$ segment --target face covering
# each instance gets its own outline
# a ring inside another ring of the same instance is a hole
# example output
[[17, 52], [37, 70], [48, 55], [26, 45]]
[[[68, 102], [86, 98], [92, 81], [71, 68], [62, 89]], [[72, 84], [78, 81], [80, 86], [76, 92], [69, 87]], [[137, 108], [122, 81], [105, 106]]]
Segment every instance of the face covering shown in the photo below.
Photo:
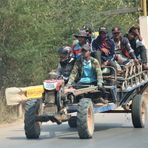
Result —
[[101, 33], [100, 36], [102, 40], [105, 40], [107, 36], [106, 33]]

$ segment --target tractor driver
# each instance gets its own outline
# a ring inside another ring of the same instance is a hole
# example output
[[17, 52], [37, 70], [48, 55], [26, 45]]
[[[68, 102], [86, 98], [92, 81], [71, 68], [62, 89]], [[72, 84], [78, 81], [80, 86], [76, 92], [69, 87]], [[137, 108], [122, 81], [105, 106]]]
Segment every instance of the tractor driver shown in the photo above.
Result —
[[99, 63], [95, 58], [91, 57], [91, 49], [89, 45], [87, 44], [86, 44], [82, 46], [82, 53], [80, 58], [76, 60], [75, 64], [69, 78], [68, 85], [69, 86], [70, 86], [75, 83], [82, 85], [98, 85], [98, 87], [102, 87], [103, 81], [102, 75], [101, 68]]

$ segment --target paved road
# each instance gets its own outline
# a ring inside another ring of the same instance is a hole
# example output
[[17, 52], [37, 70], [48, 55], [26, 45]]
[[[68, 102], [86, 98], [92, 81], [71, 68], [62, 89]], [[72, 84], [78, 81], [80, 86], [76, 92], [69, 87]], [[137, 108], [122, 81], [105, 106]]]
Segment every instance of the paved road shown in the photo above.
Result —
[[68, 123], [65, 123], [59, 126], [55, 124], [51, 124], [50, 122], [47, 124], [44, 123], [42, 126], [42, 130], [41, 134], [40, 139], [36, 140], [27, 140], [25, 137], [23, 127], [23, 123], [21, 122], [17, 122], [9, 125], [1, 126], [0, 127], [0, 148], [11, 148], [9, 147], [18, 148], [51, 148], [49, 147], [56, 148], [90, 148], [88, 147], [95, 148], [147, 148], [148, 146], [148, 124], [145, 129], [134, 129], [132, 125], [130, 114], [113, 114], [109, 113], [111, 114], [97, 114], [95, 117], [95, 131], [93, 139], [87, 140], [80, 140], [77, 133], [76, 129], [70, 129], [67, 124]]

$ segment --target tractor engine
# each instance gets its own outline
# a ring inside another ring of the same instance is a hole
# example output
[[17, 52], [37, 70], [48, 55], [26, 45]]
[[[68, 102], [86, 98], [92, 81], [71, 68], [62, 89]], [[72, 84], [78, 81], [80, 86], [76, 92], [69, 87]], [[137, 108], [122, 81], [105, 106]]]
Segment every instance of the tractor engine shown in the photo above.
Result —
[[46, 114], [55, 113], [63, 109], [64, 107], [65, 101], [66, 103], [66, 98], [64, 96], [64, 80], [45, 80], [43, 83], [44, 91], [45, 89], [43, 96], [43, 100], [44, 106], [43, 113]]

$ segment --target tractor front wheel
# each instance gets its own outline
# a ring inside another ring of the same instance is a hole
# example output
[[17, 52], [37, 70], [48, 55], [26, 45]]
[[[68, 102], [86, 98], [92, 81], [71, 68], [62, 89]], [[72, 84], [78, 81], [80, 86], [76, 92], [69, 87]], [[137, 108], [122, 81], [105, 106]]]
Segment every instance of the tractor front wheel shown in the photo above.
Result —
[[82, 98], [84, 99], [81, 99], [78, 105], [77, 118], [77, 124], [78, 134], [81, 139], [87, 139], [92, 138], [94, 131], [94, 120], [93, 105], [91, 99], [87, 98]]
[[39, 138], [40, 134], [40, 122], [37, 122], [36, 119], [36, 115], [38, 115], [40, 110], [40, 101], [38, 100], [29, 100], [31, 101], [27, 101], [25, 107], [25, 117], [24, 122], [25, 126], [24, 126], [26, 137], [26, 138], [31, 139], [35, 139]]

